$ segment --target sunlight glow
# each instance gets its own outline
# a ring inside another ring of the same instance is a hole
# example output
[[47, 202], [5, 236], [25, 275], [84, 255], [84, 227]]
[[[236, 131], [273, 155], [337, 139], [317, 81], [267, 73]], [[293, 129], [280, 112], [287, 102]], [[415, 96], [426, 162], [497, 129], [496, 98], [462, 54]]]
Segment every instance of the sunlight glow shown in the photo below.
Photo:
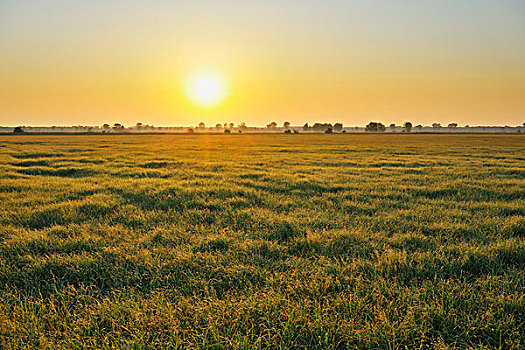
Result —
[[195, 73], [188, 78], [186, 84], [186, 92], [190, 100], [195, 104], [201, 107], [205, 107], [206, 108], [215, 106], [221, 103], [226, 97], [228, 93], [228, 87], [227, 80], [224, 76], [217, 72], [211, 71], [201, 71], [196, 73]]

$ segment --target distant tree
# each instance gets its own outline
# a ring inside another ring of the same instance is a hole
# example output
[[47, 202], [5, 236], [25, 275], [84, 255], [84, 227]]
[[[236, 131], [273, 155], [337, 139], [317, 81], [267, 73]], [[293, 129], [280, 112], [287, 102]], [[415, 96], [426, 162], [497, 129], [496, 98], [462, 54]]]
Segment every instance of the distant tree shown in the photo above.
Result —
[[412, 123], [410, 122], [405, 122], [403, 126], [406, 133], [407, 132], [411, 132], [412, 128]]
[[305, 123], [303, 127], [303, 131], [308, 131], [310, 128], [308, 124], [309, 123]]
[[365, 130], [367, 132], [384, 132], [386, 128], [385, 127], [382, 123], [378, 122], [370, 122], [370, 123], [366, 125]]
[[286, 134], [290, 134], [293, 132], [289, 129], [287, 129], [283, 132]]
[[220, 130], [222, 127], [222, 125], [220, 124], [216, 124], [215, 128], [218, 130]]
[[325, 131], [324, 133], [327, 134], [331, 134], [333, 133], [333, 129], [330, 127], [328, 127]]
[[422, 125], [417, 125], [415, 128], [419, 133], [422, 129], [423, 128]]
[[276, 122], [272, 122], [266, 126], [268, 127], [266, 128], [275, 128], [277, 127], [277, 123]]
[[124, 129], [124, 125], [123, 125], [119, 123], [115, 123], [113, 126], [113, 129], [117, 130], [121, 130]]
[[333, 128], [335, 132], [336, 131], [342, 131], [343, 128], [343, 124], [341, 123], [335, 123]]
[[190, 128], [187, 129], [187, 133], [194, 133], [194, 129], [190, 127]]
[[198, 125], [198, 128], [201, 129], [205, 129], [205, 123], [204, 122], [200, 122]]
[[103, 126], [103, 129], [108, 130], [106, 129], [110, 129], [110, 125], [108, 124], [103, 124], [102, 128]]
[[228, 128], [228, 123], [224, 123], [223, 128], [226, 129]]
[[522, 124], [525, 129], [525, 123]]
[[245, 122], [241, 122], [238, 126], [238, 129], [241, 130], [246, 130], [247, 128], [247, 126]]
[[332, 124], [326, 123], [315, 123], [311, 128], [311, 130], [319, 132], [323, 132], [327, 130], [329, 128], [333, 130], [333, 128]]
[[441, 128], [441, 124], [439, 123], [433, 123], [432, 126], [432, 128], [436, 131]]
[[290, 126], [290, 122], [287, 121], [283, 123], [283, 127], [286, 129], [288, 129]]
[[136, 126], [139, 130], [140, 129], [143, 127], [143, 123], [139, 122], [137, 124], [136, 122]]
[[447, 129], [448, 127], [450, 130], [451, 131], [455, 131], [456, 127], [457, 129], [458, 124], [456, 123], [451, 123], [447, 125]]
[[229, 128], [232, 129], [234, 128], [235, 124], [233, 123], [229, 123]]
[[391, 131], [395, 131], [396, 127], [397, 126], [393, 123], [389, 125], [389, 127]]
[[226, 129], [225, 128], [224, 133], [229, 134], [232, 132], [228, 129]]
[[23, 133], [25, 132], [22, 127], [18, 126], [14, 128], [13, 133]]
[[297, 130], [293, 130], [294, 135], [295, 134], [299, 134], [299, 131]]

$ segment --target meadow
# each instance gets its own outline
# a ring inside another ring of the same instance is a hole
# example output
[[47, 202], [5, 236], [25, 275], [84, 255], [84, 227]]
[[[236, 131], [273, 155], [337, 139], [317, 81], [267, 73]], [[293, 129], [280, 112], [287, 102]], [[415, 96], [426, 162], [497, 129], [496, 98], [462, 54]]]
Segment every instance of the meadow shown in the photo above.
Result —
[[518, 135], [154, 135], [0, 136], [0, 349], [95, 349], [258, 348], [463, 349], [467, 348], [516, 349], [525, 347], [525, 137]]

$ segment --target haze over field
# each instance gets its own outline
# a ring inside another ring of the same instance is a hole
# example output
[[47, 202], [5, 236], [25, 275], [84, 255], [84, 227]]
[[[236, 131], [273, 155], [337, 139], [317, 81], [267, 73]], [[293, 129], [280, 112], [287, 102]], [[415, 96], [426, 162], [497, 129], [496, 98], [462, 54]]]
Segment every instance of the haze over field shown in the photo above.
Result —
[[138, 121], [158, 125], [196, 125], [200, 120], [210, 125], [224, 121], [264, 126], [269, 120], [288, 121], [295, 125], [310, 121], [339, 121], [347, 125], [364, 125], [372, 120], [400, 124], [408, 119], [428, 126], [434, 122], [479, 125], [522, 125], [525, 113], [525, 2], [518, 0], [490, 1], [300, 1], [156, 1], [142, 2], [120, 1], [21, 1], [5, 0], [0, 3], [0, 125], [100, 125], [117, 121], [132, 126]]

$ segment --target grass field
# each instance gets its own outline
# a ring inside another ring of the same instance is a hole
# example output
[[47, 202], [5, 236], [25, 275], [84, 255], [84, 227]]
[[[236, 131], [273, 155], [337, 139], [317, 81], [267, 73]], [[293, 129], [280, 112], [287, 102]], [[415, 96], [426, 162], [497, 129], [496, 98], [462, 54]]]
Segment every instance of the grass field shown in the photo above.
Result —
[[182, 135], [0, 136], [0, 349], [34, 348], [153, 349], [174, 348], [371, 348], [394, 349], [417, 348], [490, 348], [517, 349], [525, 346], [525, 136], [457, 135]]

